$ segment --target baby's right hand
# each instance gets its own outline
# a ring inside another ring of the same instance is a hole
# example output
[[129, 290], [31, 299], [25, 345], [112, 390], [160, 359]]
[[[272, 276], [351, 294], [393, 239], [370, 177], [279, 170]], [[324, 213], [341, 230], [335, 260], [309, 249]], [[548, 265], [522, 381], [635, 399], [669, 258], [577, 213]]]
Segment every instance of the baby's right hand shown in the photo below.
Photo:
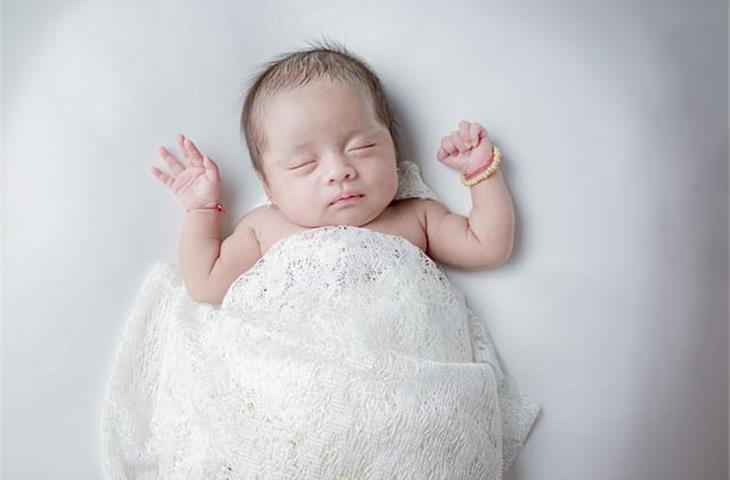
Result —
[[178, 142], [184, 156], [186, 165], [184, 169], [175, 158], [164, 146], [160, 146], [157, 151], [167, 164], [173, 175], [168, 175], [155, 166], [150, 169], [153, 175], [170, 188], [185, 207], [189, 210], [199, 208], [207, 208], [215, 206], [220, 201], [220, 183], [218, 169], [216, 165], [209, 157], [202, 155], [193, 142], [182, 134], [178, 134]]

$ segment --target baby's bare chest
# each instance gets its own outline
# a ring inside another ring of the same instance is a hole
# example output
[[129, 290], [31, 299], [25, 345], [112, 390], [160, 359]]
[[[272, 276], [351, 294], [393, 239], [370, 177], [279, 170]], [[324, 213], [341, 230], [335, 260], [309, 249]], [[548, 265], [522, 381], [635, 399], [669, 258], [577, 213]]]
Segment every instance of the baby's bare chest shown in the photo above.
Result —
[[[426, 234], [423, 219], [423, 214], [417, 199], [407, 199], [394, 202], [389, 206], [375, 219], [362, 227], [389, 234], [401, 236], [420, 248], [425, 252], [427, 247]], [[256, 229], [263, 256], [272, 245], [281, 239], [309, 228], [292, 223], [277, 211], [272, 209], [267, 215], [266, 221], [260, 222]]]

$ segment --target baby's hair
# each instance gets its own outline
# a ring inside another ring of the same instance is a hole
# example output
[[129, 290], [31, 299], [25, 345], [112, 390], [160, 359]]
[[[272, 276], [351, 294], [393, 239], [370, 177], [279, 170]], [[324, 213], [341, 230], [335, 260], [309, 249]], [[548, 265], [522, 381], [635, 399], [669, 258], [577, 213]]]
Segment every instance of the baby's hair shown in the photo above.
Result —
[[379, 79], [370, 66], [363, 60], [351, 53], [343, 45], [327, 40], [307, 42], [310, 48], [281, 54], [271, 61], [265, 64], [252, 80], [244, 101], [241, 117], [241, 130], [245, 138], [253, 167], [262, 180], [266, 182], [262, 157], [268, 146], [260, 121], [264, 106], [264, 100], [282, 91], [303, 85], [326, 77], [334, 81], [342, 81], [364, 89], [371, 97], [378, 120], [388, 129], [393, 140], [397, 159], [400, 158], [398, 144], [398, 126]]

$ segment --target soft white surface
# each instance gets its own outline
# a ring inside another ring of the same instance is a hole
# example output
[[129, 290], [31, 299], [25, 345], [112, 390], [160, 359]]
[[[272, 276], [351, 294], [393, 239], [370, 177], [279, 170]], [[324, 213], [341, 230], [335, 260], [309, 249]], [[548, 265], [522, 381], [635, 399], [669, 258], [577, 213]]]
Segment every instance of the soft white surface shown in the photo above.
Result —
[[148, 171], [160, 143], [176, 149], [174, 134], [182, 130], [217, 161], [224, 177], [225, 235], [261, 194], [237, 127], [246, 77], [270, 57], [323, 36], [341, 41], [374, 65], [390, 94], [403, 126], [404, 152], [420, 163], [425, 178], [452, 211], [469, 213], [469, 193], [435, 156], [441, 138], [463, 119], [482, 122], [503, 153], [503, 169], [514, 198], [518, 221], [515, 253], [508, 264], [495, 270], [453, 275], [489, 328], [509, 374], [544, 409], [509, 479], [726, 479], [728, 458], [727, 273], [727, 3], [722, 1], [510, 2], [271, 2], [66, 2], [6, 0], [3, 4], [2, 249], [3, 478], [100, 478], [97, 425], [101, 395], [126, 315], [148, 268], [156, 261], [176, 263], [183, 210]]

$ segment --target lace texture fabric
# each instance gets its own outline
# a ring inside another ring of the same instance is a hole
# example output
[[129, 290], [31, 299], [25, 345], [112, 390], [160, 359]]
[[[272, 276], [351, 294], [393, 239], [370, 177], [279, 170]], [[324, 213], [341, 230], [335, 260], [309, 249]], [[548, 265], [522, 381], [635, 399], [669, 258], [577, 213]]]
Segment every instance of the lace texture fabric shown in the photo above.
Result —
[[105, 394], [101, 419], [102, 464], [107, 479], [323, 479], [502, 479], [522, 446], [541, 408], [521, 392], [501, 368], [490, 334], [443, 269], [405, 238], [354, 226], [324, 226], [297, 233], [276, 242], [256, 264], [232, 283], [220, 306], [195, 302], [187, 295], [178, 266], [158, 262], [148, 274], [127, 321]]

